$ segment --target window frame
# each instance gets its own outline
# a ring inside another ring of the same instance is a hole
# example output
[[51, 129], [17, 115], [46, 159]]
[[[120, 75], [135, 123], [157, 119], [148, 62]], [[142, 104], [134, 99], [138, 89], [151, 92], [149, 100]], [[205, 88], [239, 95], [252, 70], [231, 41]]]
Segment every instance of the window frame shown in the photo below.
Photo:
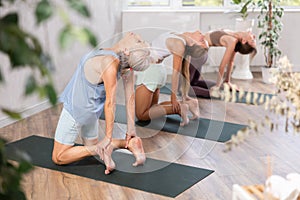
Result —
[[[214, 10], [221, 11], [236, 10], [237, 8], [237, 6], [232, 4], [231, 1], [233, 0], [223, 0], [223, 6], [183, 6], [182, 3], [183, 0], [169, 0], [169, 5], [165, 6], [144, 6], [128, 5], [128, 0], [125, 0], [123, 6], [124, 10], [183, 10], [181, 11], [188, 10]], [[300, 5], [298, 6], [282, 6], [285, 10], [289, 10], [290, 11], [294, 10], [299, 11], [300, 9]]]

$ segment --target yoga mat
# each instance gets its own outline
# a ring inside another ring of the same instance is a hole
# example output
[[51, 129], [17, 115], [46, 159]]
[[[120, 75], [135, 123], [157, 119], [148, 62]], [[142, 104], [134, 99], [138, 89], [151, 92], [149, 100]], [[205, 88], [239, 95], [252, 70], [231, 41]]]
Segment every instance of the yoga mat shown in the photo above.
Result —
[[[254, 92], [249, 92], [251, 93], [250, 104], [257, 104], [257, 105], [262, 104], [258, 102], [258, 101], [262, 95], [264, 95], [263, 104], [266, 100], [267, 96], [271, 99], [274, 95], [273, 94], [269, 94], [257, 93], [258, 95], [258, 97], [255, 103], [254, 99], [253, 101], [254, 96]], [[166, 85], [161, 88], [160, 89], [160, 93], [165, 94], [171, 94], [171, 85], [172, 84], [168, 83]], [[246, 90], [242, 98], [239, 98], [239, 94], [240, 93], [236, 92], [236, 103], [247, 103], [246, 98], [246, 97], [248, 93]], [[221, 98], [216, 98], [212, 97], [211, 99], [222, 100]], [[201, 98], [203, 97], [199, 97], [197, 98]], [[207, 99], [209, 98], [204, 98]]]
[[[190, 120], [190, 122], [187, 126], [181, 127], [180, 126], [181, 117], [177, 115], [167, 115], [169, 116], [158, 118], [159, 119], [154, 119], [150, 121], [136, 121], [136, 125], [152, 129], [164, 131], [172, 133], [177, 133], [183, 135], [199, 138], [211, 140], [221, 142], [225, 142], [231, 139], [232, 135], [237, 133], [237, 131], [247, 126], [238, 124], [220, 121], [202, 118], [195, 120]], [[126, 116], [126, 111], [125, 106], [116, 104], [115, 122], [126, 124], [127, 123]], [[103, 112], [99, 119], [105, 119], [104, 112]]]
[[[113, 159], [115, 160], [117, 167], [121, 165], [129, 171], [131, 169], [131, 173], [127, 172], [116, 170], [109, 175], [105, 175], [104, 172], [105, 166], [99, 162], [96, 158], [90, 157], [75, 163], [68, 165], [60, 166], [53, 163], [51, 157], [53, 146], [53, 139], [37, 136], [29, 136], [29, 137], [7, 144], [5, 150], [9, 159], [18, 161], [18, 151], [27, 153], [30, 157], [33, 165], [49, 169], [55, 170], [80, 176], [93, 179], [115, 184], [128, 187], [133, 188], [152, 193], [163, 195], [170, 197], [175, 197], [212, 173], [214, 171], [205, 169], [192, 167], [148, 158], [143, 166], [133, 167], [131, 165], [134, 160], [133, 156], [125, 153], [115, 152], [113, 154]], [[159, 170], [151, 171], [156, 168]]]

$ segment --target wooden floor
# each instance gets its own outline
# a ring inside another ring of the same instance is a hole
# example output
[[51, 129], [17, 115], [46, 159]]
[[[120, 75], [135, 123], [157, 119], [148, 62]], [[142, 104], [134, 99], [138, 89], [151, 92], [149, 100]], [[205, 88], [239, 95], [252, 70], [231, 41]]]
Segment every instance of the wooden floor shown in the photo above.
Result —
[[[299, 135], [288, 134], [284, 133], [284, 129], [279, 127], [280, 130], [271, 133], [267, 130], [260, 130], [259, 134], [250, 135], [246, 142], [228, 153], [224, 153], [225, 145], [221, 143], [200, 139], [154, 131], [139, 127], [137, 127], [138, 134], [142, 135], [145, 148], [148, 157], [164, 160], [173, 161], [181, 164], [215, 170], [215, 172], [186, 191], [176, 197], [176, 199], [188, 199], [227, 200], [231, 199], [232, 191], [232, 185], [236, 183], [241, 185], [260, 184], [265, 182], [267, 170], [267, 156], [270, 155], [273, 161], [273, 174], [277, 174], [283, 177], [292, 172], [296, 172], [300, 173], [300, 139]], [[90, 200], [97, 199], [126, 199], [130, 200], [135, 199], [170, 199], [170, 198], [120, 186], [64, 173], [36, 167], [33, 171], [26, 175], [24, 180], [23, 187], [28, 198], [36, 200], [44, 199], [55, 200], [65, 199], [78, 200], [86, 199]], [[217, 100], [211, 101], [212, 100], [199, 99], [199, 104], [201, 112], [201, 117], [237, 123], [246, 124], [249, 119], [262, 120], [266, 114], [262, 106], [247, 105], [238, 103], [225, 103]], [[0, 136], [12, 141], [26, 137], [33, 134], [53, 138], [61, 107], [60, 105], [55, 108], [49, 109], [11, 125], [0, 129]], [[233, 80], [233, 82], [248, 90], [266, 93], [271, 93], [275, 87], [271, 85], [262, 84], [260, 73], [255, 73], [255, 78], [252, 80]], [[126, 127], [121, 124], [115, 124], [115, 137], [121, 137]], [[216, 74], [207, 74], [206, 77], [212, 77]], [[162, 99], [167, 99], [170, 97], [162, 95]]]

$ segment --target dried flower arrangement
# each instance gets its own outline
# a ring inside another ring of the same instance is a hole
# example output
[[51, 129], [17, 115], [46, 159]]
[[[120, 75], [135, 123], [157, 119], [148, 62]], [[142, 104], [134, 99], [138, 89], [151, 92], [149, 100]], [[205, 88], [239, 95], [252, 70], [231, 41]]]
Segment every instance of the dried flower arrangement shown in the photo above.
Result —
[[[268, 96], [261, 95], [258, 100], [258, 94], [254, 92], [253, 96], [254, 102], [262, 103], [266, 111], [268, 111], [268, 115], [265, 116], [265, 122], [257, 122], [253, 120], [249, 120], [249, 126], [241, 130], [235, 135], [232, 136], [230, 140], [226, 143], [226, 147], [224, 151], [230, 151], [234, 146], [238, 145], [244, 141], [249, 135], [251, 131], [258, 132], [260, 127], [265, 127], [269, 128], [271, 132], [275, 129], [278, 129], [278, 123], [274, 120], [268, 117], [273, 114], [285, 119], [285, 132], [290, 132], [290, 127], [294, 133], [299, 133], [300, 131], [300, 73], [292, 72], [292, 65], [286, 56], [279, 58], [278, 63], [279, 71], [274, 72], [272, 81], [275, 85], [276, 88], [275, 95], [271, 98]], [[230, 102], [236, 102], [236, 91], [233, 87], [231, 92], [228, 85], [224, 85], [224, 92], [222, 93], [222, 97], [225, 101]], [[250, 105], [250, 92], [246, 96], [246, 102]], [[240, 97], [244, 95], [244, 91], [241, 89], [238, 96]]]

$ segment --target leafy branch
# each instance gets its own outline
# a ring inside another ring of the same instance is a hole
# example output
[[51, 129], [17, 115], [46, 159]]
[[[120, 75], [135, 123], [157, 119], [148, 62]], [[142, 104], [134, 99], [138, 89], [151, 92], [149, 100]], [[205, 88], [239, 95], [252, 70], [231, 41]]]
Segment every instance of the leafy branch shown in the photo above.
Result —
[[[31, 33], [25, 30], [20, 26], [19, 19], [19, 11], [16, 12], [12, 12], [0, 17], [0, 52], [7, 56], [9, 59], [11, 69], [24, 68], [31, 68], [31, 73], [27, 78], [27, 79], [24, 91], [25, 96], [37, 94], [42, 98], [46, 97], [53, 106], [57, 103], [57, 96], [52, 77], [50, 72], [55, 68], [50, 55], [41, 45], [40, 41]], [[94, 47], [97, 45], [97, 39], [90, 29], [73, 25], [67, 13], [61, 8], [56, 5], [51, 1], [47, 0], [39, 0], [35, 7], [34, 17], [38, 26], [50, 20], [55, 14], [61, 17], [64, 23], [64, 27], [60, 30], [58, 42], [61, 49], [65, 49], [76, 40]], [[82, 0], [65, 0], [69, 8], [74, 11], [82, 17], [87, 19], [91, 17], [89, 10], [83, 2]], [[0, 107], [1, 111], [12, 118], [17, 119], [21, 119], [21, 114], [14, 110]], [[0, 0], [0, 7], [8, 7], [18, 0]], [[5, 82], [5, 78], [0, 67], [0, 83]]]
[[[278, 126], [279, 122], [276, 121], [276, 116], [278, 117], [279, 121], [282, 121], [282, 117], [284, 120], [284, 130], [287, 134], [292, 131], [296, 134], [300, 132], [300, 88], [299, 84], [300, 80], [300, 74], [298, 73], [292, 72], [292, 66], [287, 57], [285, 55], [276, 62], [279, 67], [279, 71], [273, 73], [274, 81], [276, 88], [276, 94], [270, 99], [267, 95], [263, 104], [265, 110], [268, 111], [268, 115], [265, 116], [263, 121], [258, 122], [254, 120], [249, 120], [249, 126], [241, 130], [235, 135], [232, 136], [230, 140], [226, 143], [226, 147], [225, 151], [230, 151], [235, 146], [239, 145], [244, 142], [251, 132], [258, 133], [263, 132], [260, 128], [267, 128], [271, 132], [278, 130]], [[224, 98], [228, 101], [232, 99], [232, 93], [228, 92], [224, 95], [228, 97]], [[275, 116], [275, 117], [271, 118], [270, 116]]]

